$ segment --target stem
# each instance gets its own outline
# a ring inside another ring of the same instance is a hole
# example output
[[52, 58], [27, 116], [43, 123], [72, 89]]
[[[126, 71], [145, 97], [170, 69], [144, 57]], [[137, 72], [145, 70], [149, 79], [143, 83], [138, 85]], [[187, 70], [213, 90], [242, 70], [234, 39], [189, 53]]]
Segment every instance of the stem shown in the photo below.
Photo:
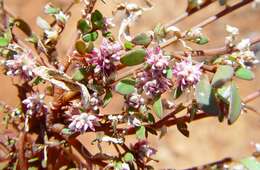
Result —
[[212, 1], [208, 1], [201, 5], [200, 8], [195, 8], [188, 12], [186, 12], [181, 15], [174, 20], [173, 20], [169, 22], [164, 25], [165, 27], [169, 27], [175, 25], [180, 22], [187, 18], [188, 17], [205, 8], [217, 0], [210, 0]]
[[[210, 17], [197, 25], [193, 27], [193, 29], [196, 28], [200, 27], [204, 27], [215, 21], [228, 14], [248, 4], [254, 1], [252, 0], [242, 0], [242, 1], [235, 4], [231, 6], [226, 8], [215, 15]], [[160, 45], [161, 48], [164, 48], [168, 46], [173, 42], [177, 40], [175, 39], [177, 38], [173, 37], [162, 43]]]
[[[169, 127], [175, 125], [179, 122], [190, 122], [190, 116], [188, 115], [172, 119], [169, 118], [171, 118], [177, 113], [184, 110], [186, 108], [182, 106], [178, 106], [175, 110], [169, 113], [163, 118], [155, 123], [150, 125], [145, 125], [145, 127], [156, 129], [160, 129], [161, 127], [165, 126]], [[135, 133], [137, 129], [135, 127], [131, 127], [126, 129], [122, 128], [118, 128], [117, 131], [119, 133], [123, 133], [126, 135], [128, 135], [135, 134]], [[257, 98], [258, 97], [260, 97], [260, 89], [255, 92], [245, 97], [243, 101], [245, 102], [243, 103], [247, 103]], [[193, 119], [193, 121], [202, 119], [208, 117], [213, 117], [209, 114], [204, 112], [198, 112]]]
[[19, 136], [18, 151], [19, 165], [20, 169], [28, 169], [28, 165], [27, 161], [25, 157], [25, 149], [24, 149], [26, 142], [26, 132], [21, 132]]

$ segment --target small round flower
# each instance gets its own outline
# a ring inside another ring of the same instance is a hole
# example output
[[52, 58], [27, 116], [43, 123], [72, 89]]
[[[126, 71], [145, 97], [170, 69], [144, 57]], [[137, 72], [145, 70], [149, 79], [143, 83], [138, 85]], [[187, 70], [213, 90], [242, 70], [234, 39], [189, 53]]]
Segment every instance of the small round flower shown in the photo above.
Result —
[[130, 107], [134, 108], [135, 109], [139, 109], [141, 105], [144, 105], [144, 100], [141, 95], [140, 95], [136, 93], [131, 93], [133, 94], [128, 95], [126, 100], [126, 104]]
[[200, 37], [203, 36], [202, 32], [202, 28], [199, 27], [199, 28], [192, 29], [187, 32], [186, 34], [186, 38], [190, 40], [195, 40]]
[[133, 145], [131, 145], [131, 150], [135, 152], [140, 158], [141, 159], [143, 159], [145, 157], [151, 157], [151, 156], [156, 154], [157, 151], [153, 148], [148, 145], [148, 141], [146, 140], [141, 140], [139, 141]]
[[101, 105], [101, 100], [99, 98], [97, 93], [96, 92], [92, 94], [89, 102], [90, 104], [90, 105], [94, 111], [98, 111], [99, 107], [100, 103]]
[[167, 67], [169, 64], [170, 56], [167, 56], [163, 54], [163, 52], [160, 47], [156, 47], [158, 48], [152, 48], [147, 50], [147, 58], [146, 63], [150, 65], [151, 65], [152, 69], [155, 71], [165, 71]]
[[237, 44], [236, 48], [240, 51], [246, 51], [250, 49], [250, 45], [251, 45], [250, 39], [244, 39], [239, 43]]
[[30, 80], [33, 78], [33, 74], [34, 75], [32, 70], [36, 67], [36, 62], [34, 57], [31, 52], [22, 52], [21, 54], [17, 54], [12, 57], [14, 58], [5, 61], [4, 64], [7, 70], [7, 73], [5, 73], [9, 76], [19, 76], [23, 79], [26, 80]]
[[71, 129], [73, 131], [80, 132], [84, 132], [88, 130], [88, 129], [92, 129], [90, 130], [95, 131], [95, 127], [93, 126], [98, 125], [98, 118], [96, 116], [87, 114], [88, 113], [81, 113], [80, 115], [76, 115], [72, 116], [71, 120], [73, 121], [69, 124], [69, 129]]
[[48, 112], [48, 108], [44, 101], [45, 96], [42, 94], [37, 93], [33, 94], [34, 95], [28, 97], [24, 100], [21, 102], [26, 106], [27, 112], [27, 114], [32, 116], [33, 115], [38, 114], [36, 113], [40, 114], [40, 115]]
[[234, 36], [239, 34], [239, 29], [235, 27], [228, 25], [226, 25], [226, 31], [233, 36]]
[[200, 69], [202, 67], [203, 63], [198, 63], [200, 64], [193, 65], [191, 60], [185, 60], [179, 63], [176, 63], [175, 67], [173, 69], [173, 75], [176, 77], [178, 85], [181, 86], [182, 89], [186, 88], [184, 87], [195, 85], [200, 79], [200, 77], [202, 73]]
[[122, 47], [120, 43], [116, 42], [111, 42], [108, 40], [104, 38], [101, 45], [99, 49], [95, 48], [93, 50], [90, 55], [91, 56], [90, 61], [91, 64], [95, 66], [94, 71], [96, 73], [100, 73], [103, 75], [108, 77], [110, 75], [114, 72], [116, 68], [114, 64], [115, 61], [119, 61], [120, 59], [120, 52], [122, 49]]
[[160, 90], [159, 89], [157, 80], [152, 80], [147, 82], [146, 82], [143, 87], [143, 89], [146, 95], [151, 96], [155, 96], [160, 93]]
[[154, 97], [163, 93], [169, 89], [172, 85], [170, 80], [164, 77], [158, 77], [158, 79], [151, 80], [145, 83], [143, 87], [143, 89], [146, 95], [152, 97]]
[[113, 22], [113, 18], [104, 17], [104, 28], [102, 30], [103, 34], [104, 33], [108, 32], [108, 30], [116, 26], [115, 25]]

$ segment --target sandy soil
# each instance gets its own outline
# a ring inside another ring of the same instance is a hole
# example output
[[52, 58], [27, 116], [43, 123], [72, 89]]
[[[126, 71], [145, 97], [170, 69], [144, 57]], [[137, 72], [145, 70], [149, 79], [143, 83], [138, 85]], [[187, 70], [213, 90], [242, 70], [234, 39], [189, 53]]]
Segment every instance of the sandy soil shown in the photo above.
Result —
[[[155, 164], [158, 169], [163, 168], [175, 168], [179, 169], [202, 164], [229, 156], [239, 158], [251, 153], [253, 149], [250, 142], [260, 142], [260, 137], [259, 133], [260, 127], [260, 119], [259, 115], [252, 113], [247, 113], [242, 115], [240, 119], [233, 125], [229, 126], [225, 123], [220, 124], [215, 118], [211, 118], [194, 122], [189, 125], [190, 133], [190, 138], [183, 137], [174, 127], [168, 129], [168, 134], [162, 139], [152, 138], [152, 144], [159, 150], [156, 159], [162, 160]], [[228, 24], [236, 26], [240, 28], [241, 36], [249, 36], [253, 34], [260, 34], [260, 9], [254, 10], [249, 5], [221, 19], [205, 28], [205, 34], [208, 35], [211, 41], [207, 47], [215, 47], [224, 43], [225, 25]], [[143, 18], [138, 21], [132, 31], [137, 32], [144, 31], [150, 29], [158, 23], [164, 23], [175, 18], [183, 12], [185, 8], [185, 1], [179, 0], [153, 0], [157, 4], [152, 11], [148, 11]], [[6, 0], [7, 6], [14, 13], [20, 17], [28, 21], [32, 27], [36, 32], [40, 32], [36, 25], [36, 17], [43, 14], [42, 9], [47, 0]], [[80, 16], [80, 6], [76, 5], [72, 10], [72, 17], [65, 31], [62, 40], [59, 45], [61, 47], [59, 52], [60, 56], [64, 56], [71, 42], [75, 28], [76, 19]], [[11, 86], [12, 82], [7, 78], [1, 75], [0, 78], [1, 85], [0, 92], [0, 101], [5, 100], [8, 104], [17, 105], [16, 89]], [[213, 5], [202, 13], [197, 14], [178, 25], [179, 28], [186, 29], [193, 25], [197, 24], [208, 16], [213, 14], [220, 9], [217, 5]], [[256, 80], [248, 82], [236, 80], [240, 86], [239, 90], [243, 96], [260, 88], [260, 68], [256, 69]], [[104, 5], [99, 2], [98, 9], [105, 10], [105, 14], [110, 15], [109, 9], [113, 8], [111, 0], [107, 0], [108, 5]], [[67, 0], [56, 0], [54, 2], [61, 7], [65, 7], [69, 4]], [[249, 104], [259, 109], [260, 100], [258, 99]], [[84, 143], [88, 143], [89, 136], [81, 138]], [[118, 108], [122, 107], [114, 101], [113, 106], [115, 108], [115, 104]], [[171, 46], [169, 50], [174, 50]], [[88, 148], [91, 145], [86, 144]]]

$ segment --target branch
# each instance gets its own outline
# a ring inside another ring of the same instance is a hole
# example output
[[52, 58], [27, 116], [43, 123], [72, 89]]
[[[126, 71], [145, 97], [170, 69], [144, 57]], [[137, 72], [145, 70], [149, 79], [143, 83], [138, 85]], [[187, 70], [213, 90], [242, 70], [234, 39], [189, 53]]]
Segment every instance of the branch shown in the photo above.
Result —
[[[175, 125], [179, 122], [190, 122], [190, 117], [191, 116], [187, 115], [177, 118], [175, 118], [174, 115], [179, 112], [184, 110], [186, 108], [182, 106], [178, 106], [173, 112], [168, 113], [165, 117], [153, 124], [145, 125], [145, 127], [155, 129], [159, 129], [165, 126], [169, 127]], [[123, 133], [126, 135], [136, 134], [135, 133], [137, 129], [138, 128], [132, 127], [126, 129], [122, 128], [119, 128], [117, 129], [118, 133]], [[245, 97], [243, 101], [245, 102], [243, 103], [247, 103], [259, 97], [260, 97], [260, 89], [255, 92]], [[201, 111], [194, 116], [193, 121], [196, 120], [202, 119], [207, 117], [211, 117], [213, 116], [209, 114]], [[170, 119], [173, 118], [175, 119]]]
[[[215, 21], [228, 14], [248, 4], [254, 1], [252, 0], [242, 0], [242, 1], [235, 4], [231, 6], [227, 7], [223, 10], [215, 15], [210, 17], [197, 25], [192, 28], [195, 28], [204, 27]], [[175, 39], [177, 38], [173, 37], [162, 43], [160, 45], [161, 48], [164, 48], [168, 46], [173, 42], [177, 40]]]
[[25, 157], [25, 149], [24, 149], [26, 142], [26, 132], [21, 132], [19, 136], [18, 148], [18, 156], [19, 164], [18, 164], [21, 170], [22, 169], [28, 169], [28, 163]]
[[187, 12], [187, 11], [180, 16], [176, 18], [176, 19], [169, 22], [164, 25], [165, 27], [169, 27], [175, 25], [180, 22], [187, 18], [188, 17], [205, 8], [217, 0], [210, 0], [212, 1], [208, 1], [201, 5], [200, 8], [194, 8], [191, 10]]

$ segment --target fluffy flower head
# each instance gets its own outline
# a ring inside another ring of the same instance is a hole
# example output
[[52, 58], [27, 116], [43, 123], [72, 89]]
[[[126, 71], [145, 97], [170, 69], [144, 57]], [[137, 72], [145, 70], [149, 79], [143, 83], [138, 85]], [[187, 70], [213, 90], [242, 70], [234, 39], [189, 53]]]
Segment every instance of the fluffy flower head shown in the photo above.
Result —
[[72, 119], [72, 121], [69, 126], [69, 127], [72, 131], [83, 132], [87, 131], [88, 129], [92, 129], [90, 130], [95, 131], [94, 125], [97, 125], [98, 123], [98, 118], [96, 116], [87, 114], [88, 113], [81, 113], [80, 115], [76, 115], [72, 116], [71, 121]]

